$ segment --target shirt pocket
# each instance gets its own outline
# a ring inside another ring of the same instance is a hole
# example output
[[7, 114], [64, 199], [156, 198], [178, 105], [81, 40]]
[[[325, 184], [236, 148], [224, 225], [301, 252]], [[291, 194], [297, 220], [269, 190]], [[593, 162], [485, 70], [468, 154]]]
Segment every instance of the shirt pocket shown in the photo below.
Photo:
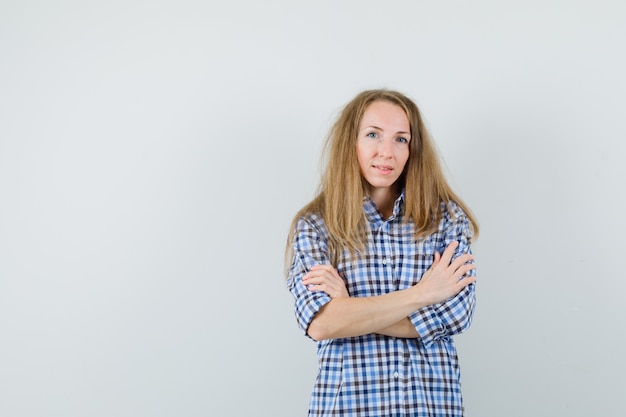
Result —
[[416, 242], [412, 242], [403, 246], [398, 252], [396, 258], [398, 269], [398, 289], [404, 289], [412, 286], [418, 283], [425, 272], [429, 269], [433, 262], [435, 253], [438, 250], [436, 237], [431, 235]]

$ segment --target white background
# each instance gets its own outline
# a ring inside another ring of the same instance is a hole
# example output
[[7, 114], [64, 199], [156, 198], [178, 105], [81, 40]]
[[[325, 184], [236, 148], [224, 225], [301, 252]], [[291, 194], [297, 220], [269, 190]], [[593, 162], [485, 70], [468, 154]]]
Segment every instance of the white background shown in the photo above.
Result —
[[625, 371], [624, 278], [626, 113], [626, 5], [622, 0], [570, 1], [193, 1], [88, 1], [0, 0], [0, 415], [4, 417], [241, 416], [305, 416], [316, 368], [315, 346], [298, 331], [282, 274], [284, 242], [292, 215], [315, 194], [322, 141], [339, 108], [362, 89], [384, 87], [402, 90], [419, 104], [446, 163], [451, 183], [478, 215], [483, 231], [474, 248], [479, 272], [478, 305], [472, 329], [457, 338], [468, 417], [626, 415], [623, 393]]

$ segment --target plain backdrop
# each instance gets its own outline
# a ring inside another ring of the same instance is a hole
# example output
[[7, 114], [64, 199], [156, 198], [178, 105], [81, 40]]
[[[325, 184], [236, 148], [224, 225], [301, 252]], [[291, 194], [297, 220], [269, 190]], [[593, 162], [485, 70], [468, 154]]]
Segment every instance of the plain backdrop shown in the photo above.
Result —
[[426, 1], [248, 1], [136, 0], [88, 1], [0, 0], [0, 417], [304, 416], [316, 371], [315, 346], [297, 328], [282, 272], [284, 243], [293, 214], [315, 194], [322, 142], [339, 109], [362, 89], [386, 87], [401, 90], [417, 102], [438, 145], [452, 185], [476, 213], [483, 232], [474, 246], [479, 274], [477, 311], [470, 331], [457, 337], [467, 417], [626, 415], [624, 389], [626, 330], [624, 323], [626, 200], [624, 191], [626, 144], [626, 4], [622, 0]]

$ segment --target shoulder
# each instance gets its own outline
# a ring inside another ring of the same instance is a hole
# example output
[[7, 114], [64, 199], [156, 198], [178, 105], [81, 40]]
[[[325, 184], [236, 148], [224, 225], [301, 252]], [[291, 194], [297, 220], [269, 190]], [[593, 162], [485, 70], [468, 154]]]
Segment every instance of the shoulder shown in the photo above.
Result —
[[445, 217], [455, 218], [460, 217], [466, 217], [466, 214], [462, 208], [453, 200], [446, 201], [448, 202], [443, 201], [440, 203], [442, 211]]
[[453, 224], [464, 224], [468, 222], [468, 218], [466, 214], [462, 208], [458, 204], [452, 200], [446, 202], [444, 201], [440, 202], [440, 206], [442, 213], [442, 219], [440, 224], [440, 228], [446, 228]]
[[329, 246], [329, 235], [323, 219], [319, 214], [311, 213], [305, 213], [298, 216], [293, 231], [293, 238], [292, 242], [294, 251], [302, 256], [307, 257], [312, 256], [316, 259], [322, 259], [326, 260]]
[[307, 212], [300, 215], [295, 223], [295, 229], [294, 231], [296, 235], [314, 233], [321, 236], [327, 236], [327, 231], [326, 226], [322, 216], [317, 213], [313, 212]]

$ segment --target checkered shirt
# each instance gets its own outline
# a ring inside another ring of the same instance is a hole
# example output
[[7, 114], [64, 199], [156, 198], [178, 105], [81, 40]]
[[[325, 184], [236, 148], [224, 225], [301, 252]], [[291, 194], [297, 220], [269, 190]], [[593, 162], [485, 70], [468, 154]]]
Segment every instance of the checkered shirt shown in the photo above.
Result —
[[[409, 316], [420, 338], [398, 338], [375, 334], [319, 341], [317, 345], [319, 368], [310, 403], [309, 416], [462, 416], [464, 411], [460, 383], [460, 372], [457, 355], [452, 336], [466, 330], [471, 324], [475, 302], [475, 284], [470, 284], [456, 296], [442, 303], [420, 309]], [[416, 284], [432, 263], [435, 252], [442, 252], [449, 243], [456, 240], [460, 243], [454, 256], [471, 252], [469, 241], [470, 231], [467, 217], [456, 204], [444, 205], [444, 215], [435, 233], [418, 242], [413, 240], [414, 230], [412, 223], [403, 221], [404, 194], [396, 200], [392, 216], [385, 220], [371, 199], [365, 198], [364, 208], [368, 221], [367, 246], [363, 256], [358, 258], [345, 252], [336, 268], [346, 283], [350, 297], [363, 297], [376, 296], [407, 288]], [[294, 246], [294, 255], [286, 283], [295, 300], [295, 313], [298, 325], [304, 333], [320, 308], [331, 300], [327, 293], [308, 291], [302, 283], [302, 278], [315, 264], [329, 264], [328, 235], [323, 219], [317, 215], [312, 214], [299, 219]]]

